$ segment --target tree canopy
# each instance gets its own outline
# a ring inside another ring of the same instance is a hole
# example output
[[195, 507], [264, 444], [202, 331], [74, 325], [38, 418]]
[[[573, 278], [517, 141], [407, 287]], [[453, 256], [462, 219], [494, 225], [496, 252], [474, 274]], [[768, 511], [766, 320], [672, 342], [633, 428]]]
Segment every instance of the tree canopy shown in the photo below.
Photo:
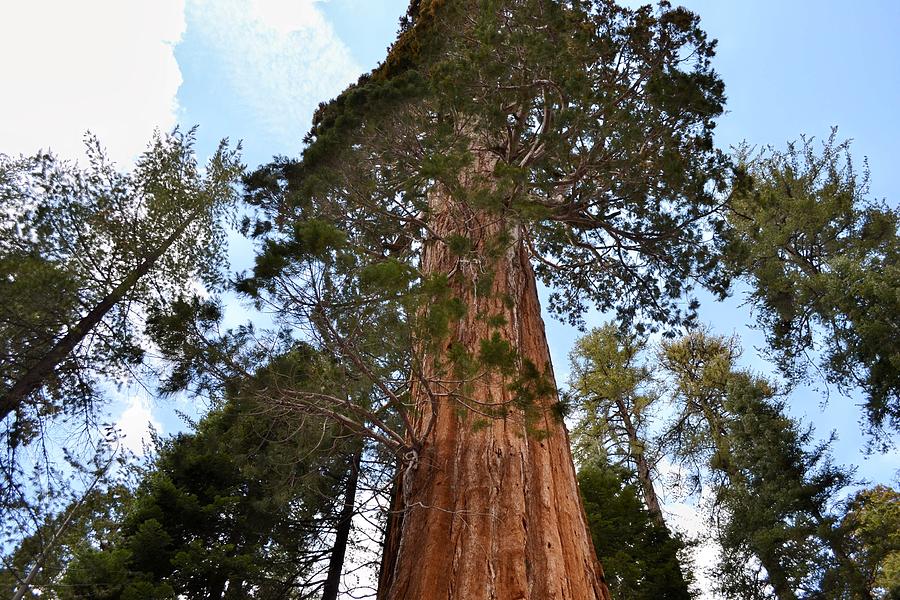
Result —
[[[224, 237], [243, 169], [236, 151], [223, 142], [204, 171], [193, 154], [194, 131], [156, 135], [130, 175], [111, 165], [92, 137], [85, 169], [46, 155], [0, 161], [0, 435], [10, 451], [0, 459], [8, 483], [19, 477], [13, 451], [41, 438], [46, 418], [90, 415], [104, 381], [130, 372], [154, 351], [161, 395], [186, 392], [216, 407], [188, 432], [158, 442], [158, 455], [135, 488], [90, 493], [52, 557], [39, 542], [68, 516], [51, 516], [15, 551], [0, 580], [5, 587], [28, 565], [46, 564], [40, 588], [61, 598], [335, 598], [357, 506], [356, 489], [370, 456], [383, 458], [394, 478], [389, 511], [383, 488], [370, 500], [387, 520], [378, 596], [391, 600], [413, 597], [608, 597], [607, 585], [622, 598], [691, 598], [691, 574], [680, 565], [685, 541], [666, 527], [655, 468], [665, 456], [710, 495], [710, 535], [722, 549], [715, 573], [719, 593], [728, 598], [889, 597], [897, 591], [896, 491], [876, 486], [840, 502], [853, 474], [830, 463], [827, 445], [785, 411], [786, 396], [770, 379], [737, 366], [738, 343], [698, 328], [697, 286], [724, 297], [740, 281], [789, 387], [799, 381], [811, 356], [842, 392], [861, 387], [871, 433], [900, 428], [900, 278], [897, 211], [866, 197], [866, 181], [833, 133], [819, 153], [807, 139], [782, 151], [721, 153], [712, 142], [716, 119], [724, 112], [724, 86], [712, 64], [716, 45], [699, 26], [699, 16], [669, 3], [627, 9], [607, 0], [413, 0], [384, 63], [317, 110], [300, 158], [279, 157], [245, 176], [242, 232], [257, 243], [253, 269], [225, 282]], [[579, 423], [581, 502], [538, 300], [538, 281], [549, 289], [549, 312], [577, 327], [593, 309], [616, 319], [577, 342], [570, 385]], [[249, 323], [221, 333], [223, 306], [215, 294], [228, 286], [273, 318], [268, 331]], [[646, 358], [655, 333], [662, 336], [661, 351]], [[605, 583], [590, 542], [608, 570]], [[381, 536], [380, 519], [367, 526]]]
[[[664, 3], [658, 8], [625, 9], [610, 2], [547, 2], [536, 0], [509, 6], [502, 2], [427, 2], [413, 5], [409, 23], [382, 65], [317, 112], [301, 161], [278, 160], [249, 177], [249, 201], [267, 210], [251, 230], [267, 237], [253, 274], [241, 287], [254, 294], [275, 278], [296, 277], [297, 259], [327, 259], [329, 268], [352, 272], [374, 292], [380, 283], [395, 293], [423, 276], [416, 272], [422, 241], [441, 237], [429, 223], [428, 189], [440, 184], [471, 206], [516, 216], [536, 263], [538, 276], [553, 289], [550, 309], [578, 323], [586, 306], [618, 310], [621, 318], [631, 320], [643, 314], [645, 323], [677, 323], [692, 315], [680, 305], [691, 281], [708, 275], [714, 263], [703, 237], [719, 201], [713, 191], [724, 182], [726, 158], [712, 147], [713, 119], [722, 112], [723, 86], [709, 63], [715, 46], [699, 28], [697, 15]], [[476, 147], [496, 161], [488, 177], [459, 179], [474, 161]], [[463, 259], [476, 260], [469, 240], [460, 232], [441, 240]], [[512, 241], [497, 239], [498, 250]]]
[[67, 568], [60, 587], [62, 598], [168, 598], [182, 595], [192, 598], [308, 598], [322, 587], [333, 537], [340, 515], [342, 489], [350, 471], [348, 457], [358, 452], [359, 441], [330, 424], [271, 406], [259, 395], [276, 378], [289, 378], [302, 387], [315, 372], [316, 354], [302, 348], [263, 369], [220, 409], [211, 411], [194, 430], [161, 442], [158, 456], [129, 501], [115, 536], [106, 546], [81, 548]]

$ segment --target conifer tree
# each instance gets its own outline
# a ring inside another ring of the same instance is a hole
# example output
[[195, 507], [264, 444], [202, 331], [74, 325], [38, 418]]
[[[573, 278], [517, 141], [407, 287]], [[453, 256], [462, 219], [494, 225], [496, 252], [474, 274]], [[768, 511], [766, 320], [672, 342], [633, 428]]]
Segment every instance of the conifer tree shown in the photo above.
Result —
[[0, 155], [0, 295], [4, 299], [0, 308], [0, 414], [4, 440], [12, 449], [37, 435], [37, 420], [60, 412], [70, 415], [91, 410], [99, 376], [117, 375], [143, 360], [140, 319], [148, 306], [173, 301], [199, 283], [213, 290], [222, 283], [224, 219], [236, 196], [232, 187], [242, 170], [237, 152], [223, 142], [202, 173], [193, 152], [194, 131], [155, 136], [130, 173], [122, 173], [109, 162], [95, 137], [87, 137], [88, 165], [85, 169], [47, 154], [15, 159]]
[[650, 413], [661, 398], [654, 386], [652, 375], [640, 356], [646, 344], [635, 336], [619, 332], [611, 323], [592, 330], [578, 340], [570, 356], [572, 371], [570, 386], [580, 417], [575, 430], [575, 446], [589, 446], [600, 443], [605, 455], [622, 457], [635, 473], [647, 509], [660, 526], [666, 526], [653, 480], [653, 470], [661, 453], [650, 445], [651, 441], [647, 429]]
[[[677, 461], [698, 468], [708, 467], [714, 500], [715, 538], [724, 550], [715, 572], [720, 592], [730, 598], [761, 598], [796, 599], [822, 593], [824, 573], [843, 562], [845, 576], [859, 567], [850, 563], [845, 542], [837, 532], [834, 511], [837, 493], [851, 481], [847, 472], [830, 464], [826, 445], [812, 445], [812, 432], [786, 416], [770, 382], [736, 368], [737, 347], [734, 341], [696, 331], [679, 340], [665, 343], [660, 356], [664, 366], [674, 377], [677, 413], [667, 437]], [[844, 579], [853, 587], [854, 597], [871, 598], [866, 589], [853, 583], [856, 578]]]
[[[578, 418], [574, 431], [574, 445], [583, 465], [579, 471], [579, 483], [597, 553], [604, 567], [613, 596], [619, 598], [690, 598], [689, 579], [682, 574], [679, 555], [684, 546], [680, 538], [667, 527], [659, 499], [655, 477], [656, 463], [663, 458], [663, 451], [649, 433], [650, 422], [662, 399], [653, 374], [645, 363], [646, 341], [607, 324], [592, 330], [577, 340], [571, 354], [570, 396], [573, 412]], [[634, 505], [638, 489], [643, 503], [643, 507]]]
[[744, 147], [737, 155], [739, 177], [729, 201], [723, 260], [733, 275], [744, 278], [751, 284], [747, 299], [754, 308], [782, 370], [793, 380], [801, 376], [809, 354], [821, 356], [821, 366], [828, 380], [844, 392], [858, 385], [866, 394], [866, 417], [869, 431], [877, 435], [886, 427], [900, 429], [900, 300], [895, 292], [900, 286], [900, 214], [885, 203], [868, 198], [868, 172], [855, 169], [849, 151], [849, 142], [838, 143], [835, 129], [818, 150], [813, 138], [805, 138], [781, 151], [769, 150], [755, 155]]
[[[341, 415], [395, 452], [401, 464], [394, 512], [383, 558], [381, 598], [608, 598], [591, 543], [557, 398], [537, 295], [537, 278], [552, 288], [550, 310], [576, 323], [587, 306], [616, 311], [624, 324], [654, 328], [691, 321], [696, 305], [682, 302], [693, 280], [707, 280], [713, 266], [704, 235], [710, 229], [726, 161], [712, 146], [713, 119], [723, 111], [723, 86], [709, 63], [714, 49], [691, 12], [668, 5], [630, 10], [608, 1], [495, 0], [413, 1], [401, 34], [381, 66], [317, 111], [301, 160], [279, 160], [249, 177], [247, 200], [261, 209], [259, 219], [245, 223], [261, 244], [255, 268], [238, 286], [289, 323], [308, 323], [316, 343], [326, 346], [380, 391], [369, 411]], [[305, 394], [293, 397], [325, 415], [339, 407], [323, 395]]]
[[215, 599], [270, 598], [308, 598], [321, 592], [326, 599], [342, 570], [349, 529], [356, 506], [355, 491], [360, 452], [357, 439], [342, 432], [340, 428], [266, 402], [265, 391], [278, 380], [293, 387], [318, 386], [319, 357], [308, 348], [302, 346], [274, 360], [230, 396], [224, 407], [211, 411], [192, 431], [160, 443], [159, 455], [128, 503], [114, 539], [105, 547], [84, 546], [67, 567], [59, 590], [62, 598], [169, 598], [178, 596]]
[[[893, 599], [900, 596], [900, 492], [888, 486], [880, 485], [857, 492], [850, 500], [837, 532], [845, 540], [848, 555], [845, 561], [826, 574], [826, 590], [830, 597], [836, 597]], [[868, 591], [872, 595], [866, 596], [860, 589]]]
[[685, 600], [693, 597], [689, 585], [691, 580], [690, 572], [686, 578], [679, 555], [686, 549], [683, 542], [675, 536], [650, 513], [642, 503], [641, 494], [633, 483], [633, 474], [623, 467], [606, 464], [599, 456], [579, 469], [578, 480], [595, 548], [604, 567], [608, 586], [613, 597], [624, 600], [652, 599], [669, 600]]

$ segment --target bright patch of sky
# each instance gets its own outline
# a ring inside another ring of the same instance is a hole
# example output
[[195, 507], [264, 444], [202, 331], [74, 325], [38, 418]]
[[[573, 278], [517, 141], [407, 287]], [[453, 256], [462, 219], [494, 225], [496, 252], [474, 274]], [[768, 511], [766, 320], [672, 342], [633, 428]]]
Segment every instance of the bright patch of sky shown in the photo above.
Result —
[[211, 146], [221, 137], [243, 140], [245, 161], [252, 165], [267, 161], [275, 154], [298, 155], [314, 109], [321, 102], [332, 98], [359, 76], [361, 70], [348, 48], [319, 9], [319, 2], [308, 0], [289, 2], [282, 0], [188, 0], [186, 13], [187, 31], [175, 54], [185, 75], [185, 82], [179, 93], [182, 124], [200, 123], [201, 143]]
[[153, 432], [160, 434], [164, 433], [162, 425], [154, 416], [151, 409], [151, 400], [144, 395], [139, 394], [129, 396], [126, 402], [126, 407], [122, 412], [116, 423], [118, 429], [124, 436], [122, 440], [125, 447], [138, 456], [143, 456], [145, 447], [152, 444]]
[[129, 164], [143, 148], [155, 128], [170, 129], [177, 123], [177, 93], [183, 78], [174, 54], [174, 45], [180, 40], [185, 28], [183, 0], [161, 0], [125, 2], [118, 0], [93, 0], [89, 2], [31, 0], [27, 2], [6, 2], [0, 10], [0, 58], [4, 90], [0, 97], [0, 152], [8, 154], [31, 154], [40, 149], [50, 149], [62, 156], [72, 158], [81, 157], [83, 133], [90, 128], [109, 149], [110, 156], [120, 164]]

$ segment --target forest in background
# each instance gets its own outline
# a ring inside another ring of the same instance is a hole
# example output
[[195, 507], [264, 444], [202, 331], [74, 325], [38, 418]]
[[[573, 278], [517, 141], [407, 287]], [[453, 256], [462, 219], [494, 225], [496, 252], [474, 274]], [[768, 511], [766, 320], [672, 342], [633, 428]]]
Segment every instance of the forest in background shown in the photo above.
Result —
[[[508, 442], [557, 440], [566, 417], [571, 427], [587, 524], [613, 597], [691, 597], [690, 544], [668, 524], [656, 495], [674, 483], [705, 506], [711, 538], [723, 549], [713, 577], [725, 598], [870, 598], [898, 594], [898, 491], [882, 486], [858, 489], [851, 470], [831, 463], [827, 448], [784, 412], [791, 388], [812, 372], [842, 390], [862, 389], [871, 452], [888, 449], [900, 418], [898, 383], [897, 211], [866, 196], [867, 173], [855, 171], [846, 142], [799, 140], [782, 151], [722, 153], [712, 147], [710, 133], [725, 98], [710, 61], [714, 50], [690, 13], [669, 7], [632, 11], [604, 3], [491, 2], [472, 14], [436, 2], [413, 5], [386, 63], [318, 112], [302, 160], [281, 159], [248, 174], [227, 142], [203, 169], [195, 163], [192, 131], [157, 135], [131, 174], [116, 171], [93, 139], [86, 169], [44, 155], [4, 158], [0, 171], [3, 326], [4, 525], [7, 538], [4, 577], [11, 595], [40, 591], [62, 597], [333, 597], [352, 582], [347, 552], [382, 577], [360, 591], [390, 590], [403, 570], [398, 517], [423, 504], [424, 456], [437, 423], [463, 423], [454, 433], [476, 442], [510, 421], [521, 429]], [[31, 464], [18, 460], [28, 449], [47, 447], [46, 433], [60, 419], [92, 431], [106, 381], [133, 375], [167, 395], [186, 390], [217, 407], [184, 434], [157, 441], [152, 461], [134, 465], [109, 429], [104, 441]], [[526, 262], [552, 291], [550, 312], [576, 323], [588, 307], [604, 308], [615, 320], [581, 338], [572, 354], [572, 376], [563, 394], [521, 334], [541, 337], [539, 330], [510, 327], [527, 309]], [[778, 373], [749, 373], [735, 366], [739, 343], [706, 332], [689, 295], [696, 284], [725, 297], [740, 282], [779, 367]], [[224, 257], [224, 239], [230, 225], [254, 240], [259, 251], [253, 271], [232, 278]], [[220, 328], [224, 301], [251, 301], [275, 324]], [[547, 31], [563, 32], [574, 40], [564, 57]], [[378, 567], [381, 544], [402, 566]], [[435, 556], [433, 569], [447, 569], [446, 556]]]

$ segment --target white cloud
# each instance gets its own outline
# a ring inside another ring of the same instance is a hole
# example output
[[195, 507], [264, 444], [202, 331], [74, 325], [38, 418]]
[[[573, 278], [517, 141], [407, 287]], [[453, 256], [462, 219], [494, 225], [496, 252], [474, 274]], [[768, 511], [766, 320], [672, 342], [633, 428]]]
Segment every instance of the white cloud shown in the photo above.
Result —
[[0, 58], [3, 74], [4, 90], [0, 97], [0, 152], [10, 154], [29, 153], [48, 148], [65, 157], [79, 157], [82, 153], [82, 136], [87, 129], [98, 135], [114, 160], [128, 165], [143, 148], [154, 128], [169, 129], [175, 125], [177, 116], [176, 95], [182, 79], [173, 48], [184, 32], [184, 0], [31, 0], [5, 3], [0, 12]]
[[697, 542], [691, 549], [690, 558], [693, 564], [693, 574], [695, 578], [695, 584], [701, 600], [711, 600], [716, 597], [714, 591], [716, 583], [710, 571], [718, 564], [721, 547], [710, 537], [708, 517], [700, 507], [708, 505], [711, 501], [709, 488], [704, 488], [698, 498], [696, 495], [687, 497], [681, 492], [685, 477], [681, 469], [666, 459], [662, 459], [657, 465], [659, 477], [657, 489], [661, 496], [661, 503], [667, 526]]
[[316, 0], [295, 0], [291, 1], [279, 0], [250, 0], [251, 13], [255, 19], [268, 28], [274, 30], [283, 35], [295, 31], [311, 28], [323, 31], [327, 26], [321, 13], [315, 8]]
[[283, 146], [285, 152], [299, 150], [303, 135], [309, 127], [310, 115], [319, 102], [332, 97], [357, 78], [360, 71], [350, 52], [312, 0], [190, 0], [188, 4], [189, 36], [200, 35], [203, 46], [224, 66], [225, 87], [220, 93], [236, 94], [236, 100], [258, 120], [266, 134]]
[[124, 434], [123, 445], [139, 456], [144, 454], [144, 444], [151, 442], [151, 427], [158, 433], [162, 433], [162, 426], [153, 416], [148, 401], [140, 396], [131, 396], [128, 400], [128, 405], [119, 417], [116, 424], [117, 429]]

